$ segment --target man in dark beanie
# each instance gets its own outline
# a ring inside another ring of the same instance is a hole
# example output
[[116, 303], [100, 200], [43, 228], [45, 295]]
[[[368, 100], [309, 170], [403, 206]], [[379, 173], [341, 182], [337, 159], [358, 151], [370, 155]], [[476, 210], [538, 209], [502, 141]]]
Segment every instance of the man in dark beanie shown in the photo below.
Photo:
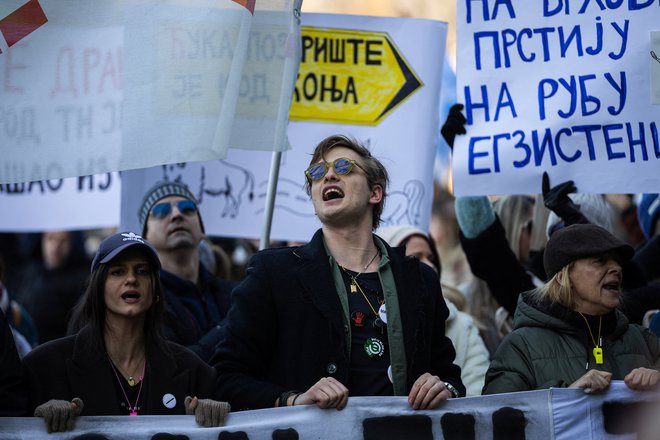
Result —
[[162, 264], [161, 277], [165, 294], [166, 304], [165, 337], [191, 349], [205, 361], [209, 360], [222, 333], [221, 325], [229, 307], [230, 293], [235, 283], [214, 277], [200, 262], [198, 245], [204, 237], [204, 228], [196, 198], [185, 184], [179, 182], [166, 181], [155, 184], [145, 195], [140, 206], [138, 213], [142, 234], [157, 250]]

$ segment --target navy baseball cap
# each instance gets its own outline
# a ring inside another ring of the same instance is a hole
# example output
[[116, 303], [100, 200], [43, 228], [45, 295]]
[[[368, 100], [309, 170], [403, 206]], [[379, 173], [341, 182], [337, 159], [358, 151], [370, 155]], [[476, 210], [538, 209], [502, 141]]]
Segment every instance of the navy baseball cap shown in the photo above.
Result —
[[139, 235], [132, 232], [120, 232], [106, 238], [102, 241], [96, 254], [92, 262], [90, 271], [93, 272], [98, 268], [100, 264], [104, 264], [109, 262], [126, 249], [132, 246], [139, 246], [143, 251], [152, 266], [158, 271], [161, 267], [160, 261], [157, 252], [153, 246]]

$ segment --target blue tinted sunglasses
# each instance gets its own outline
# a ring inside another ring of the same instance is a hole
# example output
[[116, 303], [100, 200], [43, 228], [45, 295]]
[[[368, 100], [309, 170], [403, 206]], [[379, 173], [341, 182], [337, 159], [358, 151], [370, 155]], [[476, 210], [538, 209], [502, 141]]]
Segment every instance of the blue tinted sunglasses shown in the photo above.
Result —
[[150, 211], [152, 216], [155, 218], [160, 219], [167, 217], [171, 213], [173, 204], [177, 206], [178, 211], [184, 215], [191, 215], [197, 211], [197, 205], [193, 202], [186, 199], [175, 202], [163, 202], [155, 204]]
[[364, 168], [359, 165], [356, 160], [342, 157], [335, 160], [331, 163], [325, 162], [317, 163], [310, 165], [305, 174], [310, 180], [315, 181], [321, 180], [327, 173], [331, 164], [335, 174], [346, 175], [350, 173], [354, 166], [356, 166], [364, 171]]

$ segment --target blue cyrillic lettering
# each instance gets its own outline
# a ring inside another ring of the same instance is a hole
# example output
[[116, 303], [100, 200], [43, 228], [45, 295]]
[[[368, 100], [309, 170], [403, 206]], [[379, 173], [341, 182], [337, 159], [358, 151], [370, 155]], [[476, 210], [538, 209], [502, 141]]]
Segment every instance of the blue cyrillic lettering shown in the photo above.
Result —
[[639, 121], [638, 126], [639, 139], [635, 139], [632, 130], [632, 123], [626, 123], [626, 129], [628, 140], [630, 152], [630, 160], [633, 164], [635, 161], [635, 156], [634, 147], [639, 144], [641, 152], [643, 162], [644, 161], [648, 161], [648, 154], [646, 148], [646, 144], [644, 128], [644, 124]]
[[475, 168], [475, 159], [488, 156], [488, 152], [483, 151], [481, 152], [474, 152], [476, 142], [485, 141], [490, 140], [490, 137], [484, 136], [482, 137], [474, 137], [470, 138], [468, 152], [468, 170], [470, 175], [490, 173], [491, 172], [489, 168]]
[[625, 153], [613, 151], [612, 147], [623, 142], [623, 137], [613, 137], [612, 132], [623, 128], [623, 124], [610, 124], [602, 127], [608, 158], [608, 160], [620, 159], [625, 158]]

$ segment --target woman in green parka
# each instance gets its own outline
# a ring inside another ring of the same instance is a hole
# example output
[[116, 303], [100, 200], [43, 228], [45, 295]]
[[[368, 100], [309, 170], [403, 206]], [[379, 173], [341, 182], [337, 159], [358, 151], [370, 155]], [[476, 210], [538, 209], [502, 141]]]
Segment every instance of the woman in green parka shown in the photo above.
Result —
[[549, 240], [544, 253], [544, 264], [549, 280], [543, 287], [521, 294], [514, 318], [514, 329], [500, 345], [487, 372], [482, 394], [502, 393], [561, 387], [583, 388], [587, 393], [605, 389], [612, 380], [624, 380], [629, 388], [639, 390], [655, 389], [660, 382], [660, 340], [646, 328], [630, 323], [618, 309], [622, 278], [621, 263], [634, 255], [633, 248], [598, 226], [587, 224], [576, 224], [555, 232]]

